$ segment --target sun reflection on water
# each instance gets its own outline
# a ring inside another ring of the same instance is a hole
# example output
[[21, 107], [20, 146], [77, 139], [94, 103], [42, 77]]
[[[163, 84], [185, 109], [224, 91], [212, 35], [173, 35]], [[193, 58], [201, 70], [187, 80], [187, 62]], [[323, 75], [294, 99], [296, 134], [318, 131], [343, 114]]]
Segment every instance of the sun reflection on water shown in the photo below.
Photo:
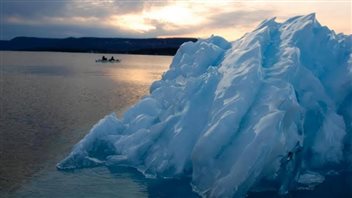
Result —
[[139, 84], [150, 84], [155, 81], [161, 79], [161, 75], [160, 74], [164, 71], [162, 70], [158, 71], [160, 72], [153, 72], [146, 69], [138, 68], [139, 69], [121, 68], [107, 68], [105, 71], [105, 75], [110, 77], [113, 80], [119, 82], [125, 82]]

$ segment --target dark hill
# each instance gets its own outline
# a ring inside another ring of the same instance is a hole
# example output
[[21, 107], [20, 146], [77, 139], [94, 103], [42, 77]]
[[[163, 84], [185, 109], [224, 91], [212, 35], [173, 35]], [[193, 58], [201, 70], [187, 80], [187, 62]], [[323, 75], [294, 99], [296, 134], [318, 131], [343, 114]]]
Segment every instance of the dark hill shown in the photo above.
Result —
[[0, 50], [21, 51], [48, 51], [71, 52], [85, 52], [108, 53], [137, 54], [167, 55], [174, 55], [181, 44], [188, 41], [195, 41], [198, 39], [192, 38], [152, 38], [142, 39], [120, 38], [97, 38], [91, 37], [58, 39], [50, 38], [21, 37], [20, 37], [17, 37], [9, 41], [1, 40], [0, 43]]

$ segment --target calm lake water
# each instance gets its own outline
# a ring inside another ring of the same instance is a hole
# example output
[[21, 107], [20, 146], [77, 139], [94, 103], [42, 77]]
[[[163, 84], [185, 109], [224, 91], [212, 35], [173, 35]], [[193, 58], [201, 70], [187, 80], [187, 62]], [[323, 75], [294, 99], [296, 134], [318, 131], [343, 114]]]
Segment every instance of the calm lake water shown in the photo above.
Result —
[[[169, 181], [163, 181], [164, 190], [158, 190], [159, 181], [145, 179], [142, 175], [132, 169], [115, 167], [116, 169], [98, 168], [78, 170], [73, 172], [61, 172], [56, 170], [55, 164], [62, 159], [69, 153], [73, 145], [81, 139], [97, 121], [113, 111], [120, 115], [130, 106], [137, 102], [143, 96], [148, 94], [149, 86], [153, 81], [158, 80], [171, 63], [172, 56], [113, 55], [123, 60], [119, 63], [96, 63], [95, 60], [101, 58], [102, 54], [68, 53], [38, 52], [0, 52], [1, 58], [1, 95], [0, 102], [1, 106], [0, 129], [0, 197], [127, 197], [140, 197], [178, 195], [172, 187], [179, 182], [177, 193], [186, 193], [192, 196], [191, 188], [184, 182], [175, 180]], [[109, 58], [113, 54], [103, 54]], [[170, 189], [166, 188], [170, 184]]]
[[[130, 106], [137, 102], [143, 96], [148, 94], [149, 86], [153, 81], [158, 80], [171, 63], [172, 57], [168, 56], [114, 55], [123, 61], [119, 63], [96, 63], [95, 60], [101, 58], [102, 54], [35, 52], [0, 52], [1, 78], [0, 111], [0, 197], [49, 197], [53, 198], [72, 197], [163, 197], [167, 198], [176, 197], [198, 197], [191, 189], [188, 179], [178, 180], [157, 180], [147, 179], [135, 170], [130, 168], [116, 167], [109, 169], [103, 167], [88, 169], [77, 170], [70, 172], [57, 171], [55, 165], [71, 151], [72, 146], [80, 140], [98, 120], [113, 111], [120, 115]], [[293, 192], [286, 197], [352, 197], [352, 173], [347, 173], [340, 176], [332, 176], [313, 191], [299, 191]], [[279, 197], [275, 192], [250, 193], [248, 197]], [[109, 58], [112, 54], [103, 54]]]

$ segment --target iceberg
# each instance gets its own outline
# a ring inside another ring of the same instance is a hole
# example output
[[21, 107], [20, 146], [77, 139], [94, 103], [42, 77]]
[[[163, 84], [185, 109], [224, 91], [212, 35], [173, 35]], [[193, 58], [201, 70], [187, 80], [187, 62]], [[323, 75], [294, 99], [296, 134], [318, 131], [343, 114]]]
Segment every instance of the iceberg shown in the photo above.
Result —
[[274, 18], [262, 22], [254, 31], [247, 33], [241, 38], [233, 42], [229, 42], [218, 36], [184, 43], [177, 52], [168, 70], [162, 76], [161, 80], [154, 82], [150, 88], [150, 94], [128, 109], [120, 119], [114, 114], [108, 115], [97, 123], [81, 141], [77, 143], [70, 154], [56, 166], [60, 170], [83, 168], [97, 166], [125, 166], [134, 167], [148, 177], [167, 178], [189, 177], [194, 191], [205, 197], [244, 197], [249, 191], [266, 186], [276, 189], [279, 194], [285, 194], [303, 184], [307, 186], [323, 182], [326, 174], [352, 168], [352, 35], [338, 34], [318, 22], [314, 14], [294, 17], [282, 23], [276, 22]]

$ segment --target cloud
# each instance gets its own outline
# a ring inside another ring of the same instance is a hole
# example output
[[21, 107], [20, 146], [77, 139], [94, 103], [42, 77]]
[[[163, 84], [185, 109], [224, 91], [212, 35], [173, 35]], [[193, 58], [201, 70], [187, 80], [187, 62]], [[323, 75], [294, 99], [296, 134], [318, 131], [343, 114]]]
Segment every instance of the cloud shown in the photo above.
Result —
[[[206, 29], [219, 29], [223, 28], [243, 26], [244, 23], [249, 24], [256, 23], [272, 13], [268, 10], [248, 11], [229, 11], [227, 7], [220, 4], [195, 2], [197, 3], [167, 1], [163, 2], [153, 1], [104, 1], [99, 0], [81, 1], [77, 0], [67, 1], [42, 1], [30, 0], [25, 2], [21, 1], [5, 1], [2, 8], [7, 11], [2, 13], [4, 20], [2, 22], [5, 27], [2, 33], [5, 39], [12, 37], [24, 35], [42, 37], [92, 36], [127, 37], [163, 37], [181, 35], [187, 35], [191, 36], [195, 34], [199, 37], [209, 36]], [[236, 9], [244, 8], [240, 4], [236, 4]]]
[[263, 10], [254, 10], [244, 11], [246, 10], [229, 11], [225, 9], [223, 10], [218, 9], [216, 13], [208, 13], [208, 16], [203, 12], [204, 20], [200, 23], [184, 25], [173, 24], [166, 21], [154, 20], [149, 20], [148, 24], [154, 28], [147, 32], [145, 34], [165, 37], [178, 35], [187, 36], [198, 35], [195, 37], [207, 37], [214, 33], [218, 34], [222, 32], [222, 35], [225, 29], [230, 31], [226, 36], [232, 37], [239, 36], [245, 33], [248, 27], [253, 28], [257, 26], [261, 21], [274, 15], [274, 11], [269, 9]]
[[232, 11], [213, 15], [209, 20], [208, 26], [214, 28], [234, 27], [245, 26], [252, 26], [253, 24], [257, 24], [265, 19], [273, 16], [275, 11], [271, 10], [259, 10], [247, 11], [241, 10], [239, 11]]
[[[167, 1], [163, 2], [147, 1], [143, 0], [125, 1], [99, 0], [69, 0], [53, 1], [31, 0], [24, 1], [12, 0], [1, 0], [0, 2], [2, 10], [0, 14], [2, 29], [1, 27], [2, 39], [9, 39], [14, 37], [23, 35], [32, 36], [36, 36], [45, 35], [45, 31], [49, 35], [60, 35], [61, 31], [63, 36], [66, 35], [67, 26], [79, 33], [82, 29], [85, 31], [80, 34], [86, 34], [87, 30], [91, 27], [92, 31], [87, 31], [94, 33], [96, 29], [101, 28], [101, 31], [105, 31], [109, 32], [109, 36], [112, 32], [116, 32], [115, 37], [123, 36], [128, 34], [132, 36], [140, 35], [136, 34], [136, 31], [126, 31], [126, 28], [116, 26], [108, 23], [112, 16], [131, 14], [138, 16], [137, 14], [143, 12], [143, 10], [155, 5], [162, 6], [168, 3]], [[52, 29], [53, 28], [58, 32], [55, 34], [47, 31]], [[35, 30], [31, 28], [40, 28]], [[101, 35], [105, 33], [100, 33], [97, 35]], [[23, 28], [19, 28], [22, 24]], [[14, 27], [14, 31], [10, 29]]]
[[[158, 37], [181, 36], [205, 37], [214, 33], [228, 38], [233, 39], [252, 29], [263, 20], [275, 16], [281, 17], [286, 15], [307, 14], [306, 10], [313, 10], [318, 13], [331, 13], [328, 9], [332, 6], [325, 4], [311, 3], [291, 4], [288, 7], [287, 4], [268, 2], [257, 2], [209, 1], [172, 1], [138, 0], [128, 1], [124, 0], [120, 1], [108, 0], [56, 0], [52, 1], [36, 0], [0, 0], [2, 11], [0, 14], [1, 22], [1, 30], [2, 39], [10, 39], [16, 36], [36, 36], [55, 37], [80, 36], [139, 37]], [[345, 24], [349, 21], [343, 18], [349, 11], [344, 4], [343, 9], [341, 4], [333, 4], [342, 11], [334, 14], [340, 18], [334, 19], [334, 24], [341, 23], [340, 27], [352, 27]], [[322, 19], [328, 21], [329, 16]], [[294, 6], [294, 10], [289, 8]]]
[[[55, 25], [47, 25], [43, 26], [37, 25], [23, 25], [5, 24], [2, 29], [3, 36], [4, 35], [30, 36], [38, 37], [53, 38], [79, 37], [130, 37], [141, 38], [144, 36], [141, 34], [137, 34], [122, 30], [109, 28], [110, 27], [98, 26], [94, 27], [90, 26], [89, 27], [85, 26], [80, 26], [67, 24]], [[3, 39], [10, 39], [9, 37], [7, 38], [0, 38]], [[24, 31], [27, 34], [23, 34]]]
[[138, 0], [130, 1], [120, 1], [98, 0], [56, 0], [52, 1], [36, 0], [1, 0], [2, 11], [1, 15], [5, 17], [12, 17], [10, 16], [23, 17], [29, 19], [39, 19], [42, 17], [75, 17], [73, 16], [87, 17], [91, 16], [104, 18], [113, 14], [121, 14], [134, 12], [138, 12], [142, 10], [147, 1]]
[[28, 18], [35, 19], [39, 18], [43, 16], [62, 16], [69, 5], [70, 1], [40, 1], [36, 0], [18, 1], [0, 0], [1, 6], [1, 16], [6, 18], [7, 17], [14, 17], [12, 16], [20, 17], [24, 17]]

